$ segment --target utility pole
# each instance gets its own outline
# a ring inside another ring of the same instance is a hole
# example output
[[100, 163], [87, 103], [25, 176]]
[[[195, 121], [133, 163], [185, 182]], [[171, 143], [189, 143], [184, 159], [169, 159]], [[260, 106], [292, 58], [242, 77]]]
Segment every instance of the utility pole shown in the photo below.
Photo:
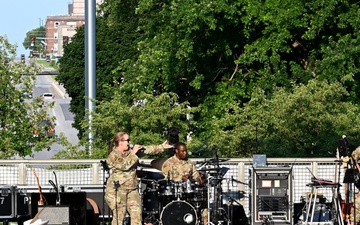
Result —
[[42, 27], [42, 19], [41, 18], [37, 18], [39, 19], [39, 27]]
[[[88, 109], [89, 113], [87, 116], [89, 126], [90, 131], [92, 127], [92, 118], [91, 113], [94, 112], [95, 106], [95, 102], [91, 100], [96, 100], [96, 25], [96, 0], [86, 0], [85, 3], [85, 97], [86, 95], [85, 104], [85, 109]], [[89, 132], [88, 138], [89, 144], [88, 154], [92, 155], [91, 149], [91, 145], [93, 138], [93, 133]]]

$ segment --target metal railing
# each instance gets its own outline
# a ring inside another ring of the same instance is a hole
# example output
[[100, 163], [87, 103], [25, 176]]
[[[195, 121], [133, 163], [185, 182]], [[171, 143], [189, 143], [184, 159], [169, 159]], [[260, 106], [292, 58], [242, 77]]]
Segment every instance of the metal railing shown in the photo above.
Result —
[[[10, 185], [19, 186], [23, 188], [37, 187], [37, 182], [32, 171], [34, 169], [38, 177], [40, 185], [45, 192], [52, 187], [47, 182], [54, 179], [54, 174], [56, 174], [58, 184], [63, 186], [65, 191], [74, 189], [79, 190], [83, 187], [91, 187], [102, 188], [108, 174], [103, 169], [100, 160], [0, 160], [0, 185]], [[271, 168], [288, 166], [292, 167], [292, 189], [293, 202], [288, 204], [299, 203], [304, 195], [312, 190], [307, 184], [311, 182], [312, 172], [316, 177], [341, 183], [344, 176], [344, 171], [334, 158], [267, 158], [267, 167]], [[221, 167], [228, 167], [229, 169], [223, 177], [221, 185], [222, 190], [242, 205], [247, 215], [250, 215], [249, 205], [251, 200], [249, 197], [252, 191], [251, 182], [251, 173], [253, 166], [253, 158], [235, 158], [219, 163]], [[330, 190], [324, 190], [323, 195], [331, 200], [332, 194]], [[190, 159], [199, 165], [207, 159]], [[144, 159], [139, 162], [150, 165], [151, 159]], [[224, 205], [229, 200], [225, 195], [223, 201]], [[340, 193], [344, 193], [343, 187], [340, 187]], [[219, 196], [210, 196], [211, 199]]]

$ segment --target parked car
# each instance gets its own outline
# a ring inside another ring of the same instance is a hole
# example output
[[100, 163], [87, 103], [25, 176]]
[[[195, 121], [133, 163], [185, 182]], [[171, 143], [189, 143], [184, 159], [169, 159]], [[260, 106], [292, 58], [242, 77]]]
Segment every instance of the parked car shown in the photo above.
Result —
[[43, 93], [42, 95], [42, 99], [47, 100], [51, 100], [55, 98], [55, 95], [51, 93]]
[[51, 120], [45, 119], [38, 124], [36, 126], [33, 132], [34, 135], [33, 136], [37, 138], [42, 137], [52, 138], [55, 133], [55, 127], [54, 123]]

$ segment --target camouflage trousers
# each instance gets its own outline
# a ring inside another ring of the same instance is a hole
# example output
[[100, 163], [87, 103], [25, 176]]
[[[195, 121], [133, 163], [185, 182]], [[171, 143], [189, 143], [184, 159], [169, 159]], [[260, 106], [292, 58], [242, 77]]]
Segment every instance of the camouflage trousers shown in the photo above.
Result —
[[[357, 210], [354, 210], [354, 207], [352, 207], [349, 219], [350, 219], [352, 225], [353, 224], [358, 224], [360, 221], [360, 193], [357, 189], [358, 193], [356, 193], [354, 202], [355, 208]], [[355, 218], [356, 223], [352, 222], [354, 221], [354, 215], [356, 215]]]
[[140, 196], [137, 189], [131, 190], [126, 190], [120, 189], [116, 192], [117, 191], [107, 188], [105, 196], [105, 199], [113, 213], [112, 225], [123, 225], [123, 221], [127, 212], [129, 213], [131, 220], [131, 225], [142, 225], [142, 205]]
[[201, 221], [203, 225], [207, 224], [208, 222], [208, 209], [206, 208], [202, 210], [201, 213]]

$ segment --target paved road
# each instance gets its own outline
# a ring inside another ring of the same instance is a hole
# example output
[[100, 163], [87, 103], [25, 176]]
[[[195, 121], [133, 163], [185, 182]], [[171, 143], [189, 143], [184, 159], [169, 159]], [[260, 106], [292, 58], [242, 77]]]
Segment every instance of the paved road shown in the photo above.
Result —
[[[55, 96], [55, 100], [46, 100], [49, 101], [55, 101], [55, 106], [52, 110], [47, 113], [52, 116], [56, 116], [55, 129], [56, 134], [64, 133], [70, 143], [75, 144], [79, 142], [77, 135], [78, 131], [74, 128], [72, 126], [74, 115], [70, 113], [69, 109], [71, 98], [67, 98], [67, 95], [64, 88], [58, 84], [53, 80], [51, 76], [46, 75], [42, 75], [37, 77], [37, 81], [33, 93], [33, 97], [41, 96], [45, 92], [52, 92]], [[42, 152], [37, 152], [34, 154], [34, 158], [28, 157], [25, 159], [32, 159], [43, 160], [52, 158], [55, 154], [59, 152], [63, 147], [57, 144], [53, 144], [49, 152], [46, 148]]]

